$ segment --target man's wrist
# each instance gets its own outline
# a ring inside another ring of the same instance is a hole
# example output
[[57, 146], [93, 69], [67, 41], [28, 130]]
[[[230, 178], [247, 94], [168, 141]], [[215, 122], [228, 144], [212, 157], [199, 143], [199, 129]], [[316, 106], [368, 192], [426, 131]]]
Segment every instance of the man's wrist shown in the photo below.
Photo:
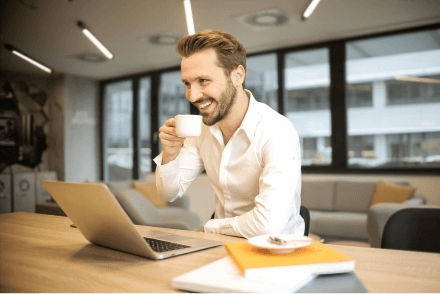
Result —
[[162, 165], [164, 165], [176, 159], [178, 154], [173, 155], [169, 155], [163, 154], [162, 157]]

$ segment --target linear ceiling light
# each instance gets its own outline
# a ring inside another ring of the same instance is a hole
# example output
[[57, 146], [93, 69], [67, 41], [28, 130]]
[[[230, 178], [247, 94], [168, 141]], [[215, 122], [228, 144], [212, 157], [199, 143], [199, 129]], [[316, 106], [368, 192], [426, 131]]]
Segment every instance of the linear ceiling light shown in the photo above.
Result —
[[45, 66], [29, 57], [24, 54], [20, 52], [11, 45], [7, 44], [5, 44], [4, 47], [8, 50], [10, 51], [17, 56], [18, 56], [23, 59], [37, 67], [49, 73], [52, 73], [53, 70]]
[[321, 0], [312, 0], [312, 2], [311, 2], [306, 10], [303, 15], [303, 19], [305, 19], [309, 17], [310, 17], [310, 16], [313, 12], [320, 1]]
[[185, 12], [188, 31], [188, 35], [193, 35], [195, 32], [193, 17], [190, 0], [183, 0]]
[[112, 59], [113, 58], [113, 54], [93, 35], [84, 25], [84, 23], [80, 21], [78, 21], [77, 25], [79, 26], [82, 31], [93, 43], [108, 59]]
[[413, 82], [428, 83], [436, 83], [440, 84], [440, 80], [439, 79], [423, 78], [416, 77], [402, 76], [396, 76], [395, 78], [396, 80], [405, 81]]

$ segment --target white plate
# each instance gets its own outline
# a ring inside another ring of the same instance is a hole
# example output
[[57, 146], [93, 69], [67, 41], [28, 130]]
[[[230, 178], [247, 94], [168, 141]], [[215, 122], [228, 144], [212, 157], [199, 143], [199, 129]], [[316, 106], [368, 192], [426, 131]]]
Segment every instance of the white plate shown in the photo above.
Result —
[[[273, 234], [271, 235], [265, 235], [254, 237], [248, 240], [250, 244], [258, 248], [267, 249], [269, 252], [279, 254], [284, 253], [288, 253], [292, 252], [297, 249], [310, 245], [314, 239], [304, 236], [299, 236], [288, 234]], [[288, 241], [301, 241], [299, 242], [291, 242], [279, 245], [271, 242], [269, 239], [270, 236], [274, 236], [282, 239]]]

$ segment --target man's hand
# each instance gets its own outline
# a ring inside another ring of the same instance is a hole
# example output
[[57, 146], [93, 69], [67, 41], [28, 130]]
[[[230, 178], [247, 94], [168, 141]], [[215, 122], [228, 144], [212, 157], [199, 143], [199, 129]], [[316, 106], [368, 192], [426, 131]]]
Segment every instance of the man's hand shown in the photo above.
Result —
[[180, 152], [183, 143], [186, 138], [181, 138], [176, 136], [175, 119], [173, 118], [167, 120], [163, 126], [158, 130], [160, 131], [159, 138], [160, 138], [163, 151], [162, 158], [162, 163], [163, 165], [168, 163], [175, 159]]
[[204, 232], [204, 227], [201, 227], [201, 228], [196, 231], [198, 232]]

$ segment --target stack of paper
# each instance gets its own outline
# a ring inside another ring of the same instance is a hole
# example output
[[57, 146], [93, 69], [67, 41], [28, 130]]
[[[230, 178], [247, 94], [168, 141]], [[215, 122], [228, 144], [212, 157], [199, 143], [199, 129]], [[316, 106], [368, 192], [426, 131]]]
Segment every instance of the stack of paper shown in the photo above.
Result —
[[196, 292], [233, 292], [237, 293], [241, 292], [248, 293], [276, 293], [274, 292], [284, 293], [295, 292], [315, 278], [317, 276], [306, 272], [299, 272], [292, 276], [288, 279], [283, 281], [279, 280], [275, 281], [267, 279], [263, 279], [255, 280], [246, 278], [236, 266], [230, 257], [226, 257], [173, 279], [171, 285], [175, 288], [187, 291]]

